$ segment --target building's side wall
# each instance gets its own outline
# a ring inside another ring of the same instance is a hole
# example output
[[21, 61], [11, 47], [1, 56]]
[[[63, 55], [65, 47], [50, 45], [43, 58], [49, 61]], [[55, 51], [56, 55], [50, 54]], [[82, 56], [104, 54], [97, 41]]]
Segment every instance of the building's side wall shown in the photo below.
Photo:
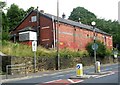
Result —
[[94, 39], [90, 38], [94, 35], [93, 34], [91, 31], [77, 27], [65, 24], [61, 23], [59, 29], [59, 34], [60, 48], [70, 48], [76, 50], [85, 50], [86, 45]]
[[39, 36], [40, 40], [40, 44], [43, 46], [48, 47], [52, 47], [53, 43], [53, 33], [52, 20], [50, 20], [50, 19], [43, 16], [41, 16], [40, 19], [40, 38]]
[[[59, 44], [60, 48], [68, 48], [76, 50], [85, 50], [86, 47], [88, 43], [93, 41], [93, 31], [87, 30], [86, 29], [73, 26], [67, 24], [61, 23], [59, 27], [59, 36], [60, 46]], [[98, 40], [104, 43], [107, 47], [107, 48], [112, 49], [112, 37], [107, 35], [104, 35], [100, 33], [96, 33], [96, 40]], [[105, 39], [104, 37], [106, 37], [106, 41]]]
[[36, 27], [37, 26], [37, 22], [31, 22], [31, 17], [37, 15], [35, 14], [37, 13], [33, 12], [23, 21], [25, 22], [23, 22], [15, 29], [16, 30], [11, 33], [14, 34], [15, 34], [20, 30], [26, 27]]

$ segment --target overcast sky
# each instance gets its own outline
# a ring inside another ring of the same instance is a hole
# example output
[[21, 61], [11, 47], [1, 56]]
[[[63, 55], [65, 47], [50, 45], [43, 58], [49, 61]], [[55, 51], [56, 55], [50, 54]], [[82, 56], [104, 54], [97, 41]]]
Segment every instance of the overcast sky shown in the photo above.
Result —
[[[74, 7], [75, 8], [79, 6], [83, 7], [87, 9], [93, 13], [99, 18], [103, 18], [108, 20], [109, 19], [114, 20], [118, 20], [118, 3], [120, 0], [59, 0], [59, 13], [60, 11], [59, 16], [61, 17], [64, 11], [64, 14], [65, 12], [67, 18], [68, 18]], [[30, 7], [32, 6], [36, 8], [38, 5], [39, 9], [40, 10], [44, 10], [44, 12], [49, 13], [55, 15], [57, 15], [57, 0], [3, 0], [1, 1], [6, 1], [7, 3], [7, 7], [11, 7], [9, 6], [14, 3], [18, 5], [19, 7], [25, 9], [23, 10], [27, 10]]]

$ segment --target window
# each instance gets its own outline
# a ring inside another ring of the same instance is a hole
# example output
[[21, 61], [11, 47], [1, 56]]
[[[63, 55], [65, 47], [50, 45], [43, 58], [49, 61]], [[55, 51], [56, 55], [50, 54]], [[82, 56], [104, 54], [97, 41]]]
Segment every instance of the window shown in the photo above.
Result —
[[88, 39], [90, 37], [88, 33], [87, 36]]
[[31, 18], [31, 22], [36, 22], [37, 21], [37, 17], [36, 16], [32, 16]]
[[76, 29], [73, 30], [76, 31]]

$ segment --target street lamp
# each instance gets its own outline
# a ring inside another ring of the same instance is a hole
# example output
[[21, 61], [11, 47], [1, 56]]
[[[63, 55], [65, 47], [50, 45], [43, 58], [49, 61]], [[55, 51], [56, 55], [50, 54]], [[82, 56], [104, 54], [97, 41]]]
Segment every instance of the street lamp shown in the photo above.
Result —
[[91, 23], [93, 27], [93, 35], [94, 45], [93, 43], [94, 49], [94, 60], [95, 68], [94, 66], [95, 72], [96, 73], [97, 72], [96, 63], [96, 37], [95, 28], [96, 22], [94, 21]]

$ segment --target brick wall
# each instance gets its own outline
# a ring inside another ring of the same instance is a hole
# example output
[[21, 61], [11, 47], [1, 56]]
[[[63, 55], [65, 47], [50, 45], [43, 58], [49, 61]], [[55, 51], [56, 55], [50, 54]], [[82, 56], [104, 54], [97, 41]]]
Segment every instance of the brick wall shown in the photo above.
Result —
[[52, 47], [53, 41], [53, 35], [52, 22], [50, 19], [43, 16], [41, 16], [40, 19], [40, 38], [39, 36], [40, 40], [40, 44], [46, 47]]
[[[85, 50], [85, 48], [88, 43], [93, 41], [93, 31], [92, 31], [85, 29], [73, 26], [67, 24], [61, 23], [59, 27], [59, 34], [60, 48], [70, 48], [76, 50]], [[111, 49], [112, 47], [112, 37], [110, 36], [104, 35], [100, 33], [96, 33], [97, 37], [96, 36], [96, 40], [100, 40], [101, 42], [105, 43], [107, 47]], [[102, 36], [106, 36], [106, 40], [105, 42], [105, 38]]]

